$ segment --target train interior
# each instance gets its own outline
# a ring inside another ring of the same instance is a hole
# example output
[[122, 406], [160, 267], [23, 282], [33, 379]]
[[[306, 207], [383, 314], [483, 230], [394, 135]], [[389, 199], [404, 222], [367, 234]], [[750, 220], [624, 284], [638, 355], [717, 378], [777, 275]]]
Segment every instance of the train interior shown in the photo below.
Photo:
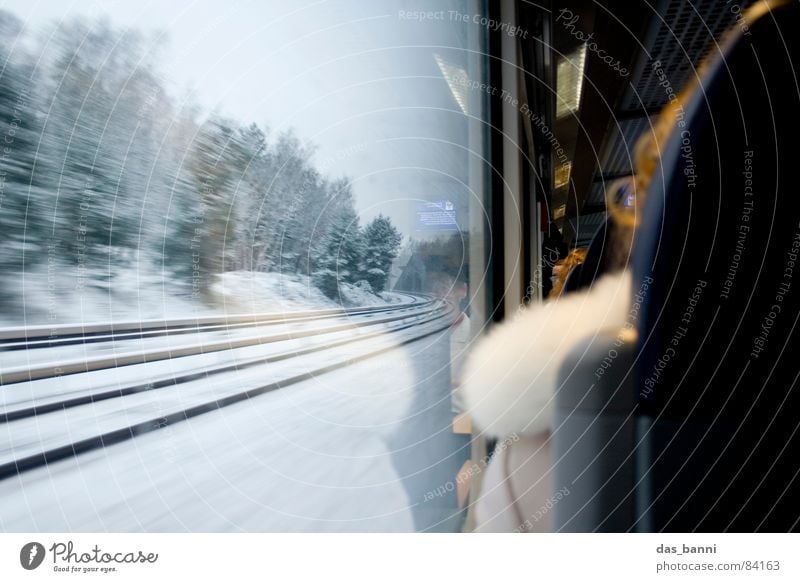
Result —
[[[520, 301], [535, 301], [525, 283], [540, 277], [534, 291], [548, 297], [553, 265], [575, 249], [583, 249], [586, 261], [571, 269], [560, 298], [591, 289], [607, 272], [631, 271], [633, 300], [623, 326], [600, 328], [577, 343], [560, 366], [549, 435], [524, 450], [499, 481], [514, 485], [508, 498], [525, 504], [525, 491], [547, 486], [548, 524], [533, 524], [540, 531], [578, 532], [735, 531], [792, 531], [797, 529], [797, 368], [792, 359], [799, 300], [791, 292], [800, 210], [787, 170], [795, 154], [797, 89], [793, 63], [799, 51], [792, 33], [799, 14], [797, 3], [666, 1], [653, 10], [627, 2], [500, 3], [500, 19], [512, 17], [535, 35], [512, 44], [497, 40], [501, 61], [493, 70], [524, 104], [498, 103], [493, 111], [503, 130], [492, 145], [502, 153], [503, 181], [492, 189], [493, 213], [520, 230], [516, 237], [495, 232], [495, 283], [489, 309], [497, 321], [511, 319]], [[489, 449], [506, 443], [496, 434], [487, 440]], [[570, 494], [551, 498], [564, 487]]]

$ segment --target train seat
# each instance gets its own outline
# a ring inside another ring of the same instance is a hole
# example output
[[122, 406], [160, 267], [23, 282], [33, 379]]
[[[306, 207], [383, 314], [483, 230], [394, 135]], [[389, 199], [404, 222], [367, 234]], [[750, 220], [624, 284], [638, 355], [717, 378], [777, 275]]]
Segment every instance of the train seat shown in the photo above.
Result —
[[800, 57], [800, 5], [794, 2], [774, 6], [748, 25], [731, 31], [701, 74], [697, 88], [679, 116], [649, 190], [632, 257], [634, 306], [631, 311], [631, 330], [609, 330], [575, 348], [561, 369], [553, 436], [554, 487], [567, 486], [573, 491], [554, 508], [555, 531], [792, 531], [798, 529], [800, 489], [800, 364], [796, 356], [800, 349], [800, 200], [795, 169], [798, 157], [800, 86], [793, 70]]

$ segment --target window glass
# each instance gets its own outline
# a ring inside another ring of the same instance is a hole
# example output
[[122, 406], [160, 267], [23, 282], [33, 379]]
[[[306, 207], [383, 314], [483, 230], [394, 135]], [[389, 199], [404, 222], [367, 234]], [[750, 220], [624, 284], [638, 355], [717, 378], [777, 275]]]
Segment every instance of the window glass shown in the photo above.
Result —
[[[0, 512], [7, 530], [458, 531], [464, 491], [456, 475], [469, 454], [469, 436], [453, 430], [460, 404], [450, 395], [471, 339], [485, 320], [487, 137], [487, 23], [483, 2], [236, 1], [232, 2], [9, 1], [0, 10], [0, 130], [4, 139], [0, 170], [0, 375], [4, 388], [0, 406], [10, 420], [0, 427]], [[77, 441], [89, 443], [78, 455], [71, 447]]]

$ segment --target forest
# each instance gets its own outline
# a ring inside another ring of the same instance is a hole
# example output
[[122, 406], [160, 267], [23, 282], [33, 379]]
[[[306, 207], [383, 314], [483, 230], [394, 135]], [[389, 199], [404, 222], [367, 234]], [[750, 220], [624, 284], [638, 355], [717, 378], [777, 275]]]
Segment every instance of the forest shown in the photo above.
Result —
[[[331, 179], [313, 166], [314, 145], [302, 142], [290, 131], [274, 133], [266, 126], [231, 119], [217, 112], [205, 112], [189, 97], [180, 98], [169, 93], [158, 63], [167, 41], [156, 35], [116, 28], [107, 21], [62, 23], [47, 30], [29, 31], [13, 14], [0, 11], [0, 132], [3, 143], [0, 161], [0, 276], [9, 281], [20, 273], [43, 272], [54, 278], [66, 270], [78, 274], [78, 286], [106, 285], [126, 269], [154, 268], [169, 284], [170, 292], [208, 303], [215, 277], [229, 271], [275, 272], [305, 275], [330, 298], [344, 281], [380, 294], [403, 239], [388, 217], [380, 216], [361, 226], [348, 179]], [[0, 309], [11, 310], [21, 299], [12, 285], [0, 285]]]

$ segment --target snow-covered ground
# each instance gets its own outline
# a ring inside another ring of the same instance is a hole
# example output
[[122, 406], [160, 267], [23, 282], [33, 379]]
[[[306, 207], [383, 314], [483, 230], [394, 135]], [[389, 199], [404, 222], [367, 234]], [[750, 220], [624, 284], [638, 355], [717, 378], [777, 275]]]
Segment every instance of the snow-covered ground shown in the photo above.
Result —
[[[312, 322], [280, 322], [269, 329], [299, 333], [309, 326], [331, 326], [342, 320], [354, 327], [325, 335], [326, 341], [352, 339], [365, 333], [363, 341], [247, 367], [238, 365], [269, 355], [316, 347], [322, 340], [314, 336], [127, 367], [6, 386], [0, 410], [13, 411], [33, 401], [44, 403], [133, 383], [140, 384], [224, 364], [237, 365], [218, 375], [11, 421], [0, 436], [0, 463], [117, 429], [262, 386], [298, 379], [295, 383], [106, 448], [0, 480], [0, 531], [459, 531], [464, 515], [456, 500], [456, 474], [469, 455], [469, 438], [453, 434], [450, 372], [451, 332], [438, 332], [400, 347], [402, 338], [416, 337], [425, 326], [392, 333], [407, 320], [361, 327], [355, 324], [380, 320], [382, 313], [368, 313]], [[195, 305], [164, 293], [160, 278], [125, 280], [126, 286], [109, 285], [108, 289], [58, 289], [57, 323], [91, 318], [120, 320], [198, 314]], [[337, 307], [303, 277], [272, 274], [226, 273], [212, 289], [220, 304], [209, 313], [275, 312]], [[380, 298], [348, 286], [343, 289], [348, 306], [408, 302], [408, 296], [388, 294]], [[121, 348], [184, 345], [187, 336], [169, 336], [121, 342]], [[110, 354], [109, 346], [102, 343], [41, 349], [51, 357], [68, 357], [71, 349]], [[255, 333], [257, 329], [206, 332], [218, 341]], [[28, 298], [47, 299], [47, 279], [27, 279], [37, 293]], [[404, 305], [391, 314], [415, 316], [420, 306]], [[364, 352], [385, 349], [391, 350], [352, 364]], [[8, 351], [6, 364], [13, 364], [22, 352]], [[441, 329], [442, 321], [426, 324], [433, 330]], [[336, 362], [349, 362], [344, 368], [331, 369]], [[78, 310], [85, 303], [93, 310]]]
[[[131, 382], [140, 382], [146, 377], [195, 371], [207, 366], [242, 364], [248, 360], [281, 353], [289, 354], [311, 347], [386, 331], [416, 321], [427, 313], [427, 307], [407, 306], [388, 313], [351, 314], [304, 321], [270, 322], [258, 326], [208, 331], [200, 329], [181, 334], [157, 335], [145, 338], [73, 344], [22, 350], [0, 350], [0, 371], [4, 376], [19, 369], [30, 375], [31, 369], [64, 366], [71, 362], [103, 361], [109, 367], [86, 373], [60, 374], [32, 382], [5, 385], [0, 392], [0, 411], [12, 405], [27, 393], [35, 394], [37, 402], [51, 394], [64, 395], [101, 386], [112, 387]], [[146, 370], [142, 370], [136, 365], [121, 365], [132, 358], [138, 361], [147, 360]], [[197, 353], [177, 357], [180, 350], [198, 346]]]
[[[323, 369], [336, 363], [351, 361], [367, 352], [391, 348], [425, 330], [431, 331], [441, 327], [441, 322], [391, 333], [408, 320], [388, 324], [353, 329], [335, 334], [326, 334], [329, 344], [337, 340], [368, 338], [286, 359], [276, 359], [265, 364], [264, 357], [293, 353], [313, 346], [322, 347], [326, 343], [310, 338], [249, 347], [244, 350], [226, 350], [222, 352], [227, 361], [204, 354], [167, 360], [168, 367], [151, 362], [136, 366], [125, 366], [113, 369], [5, 386], [0, 397], [0, 410], [6, 412], [43, 406], [79, 396], [116, 392], [127, 387], [136, 387], [136, 392], [119, 398], [99, 399], [95, 402], [0, 424], [0, 465], [47, 450], [151, 420], [163, 416], [273, 383], [285, 387], [291, 385], [290, 379]], [[207, 376], [199, 372], [218, 367], [229, 363], [227, 371]], [[171, 381], [157, 389], [142, 390], [144, 386], [160, 381]], [[181, 367], [192, 379], [181, 379]], [[247, 366], [248, 361], [257, 361], [259, 366]]]
[[[453, 434], [448, 360], [451, 342], [446, 331], [379, 356], [109, 447], [55, 463], [0, 482], [0, 531], [459, 531], [463, 515], [456, 504], [456, 473], [469, 455], [469, 438]], [[46, 414], [30, 423], [40, 422], [43, 436], [49, 421]], [[268, 380], [274, 371], [265, 366], [262, 379]], [[241, 383], [259, 372], [251, 371], [239, 378]]]
[[304, 275], [275, 273], [229, 272], [222, 275], [213, 290], [220, 296], [224, 311], [228, 313], [253, 313], [348, 306], [376, 306], [402, 300], [394, 293], [385, 293], [380, 297], [355, 286], [346, 283], [341, 285], [342, 296], [340, 301], [329, 299], [318, 289], [311, 284], [310, 278]]
[[323, 295], [304, 275], [274, 273], [228, 272], [220, 275], [212, 286], [212, 297], [204, 302], [199, 299], [192, 300], [192, 289], [154, 268], [118, 268], [107, 274], [82, 272], [74, 268], [57, 267], [4, 276], [4, 293], [20, 298], [15, 309], [0, 313], [0, 326], [82, 323], [104, 321], [135, 321], [147, 319], [167, 319], [186, 316], [225, 315], [244, 313], [262, 313], [343, 307], [382, 305], [404, 301], [409, 298], [387, 292], [379, 296], [348, 284], [343, 284], [341, 301], [332, 300]]

